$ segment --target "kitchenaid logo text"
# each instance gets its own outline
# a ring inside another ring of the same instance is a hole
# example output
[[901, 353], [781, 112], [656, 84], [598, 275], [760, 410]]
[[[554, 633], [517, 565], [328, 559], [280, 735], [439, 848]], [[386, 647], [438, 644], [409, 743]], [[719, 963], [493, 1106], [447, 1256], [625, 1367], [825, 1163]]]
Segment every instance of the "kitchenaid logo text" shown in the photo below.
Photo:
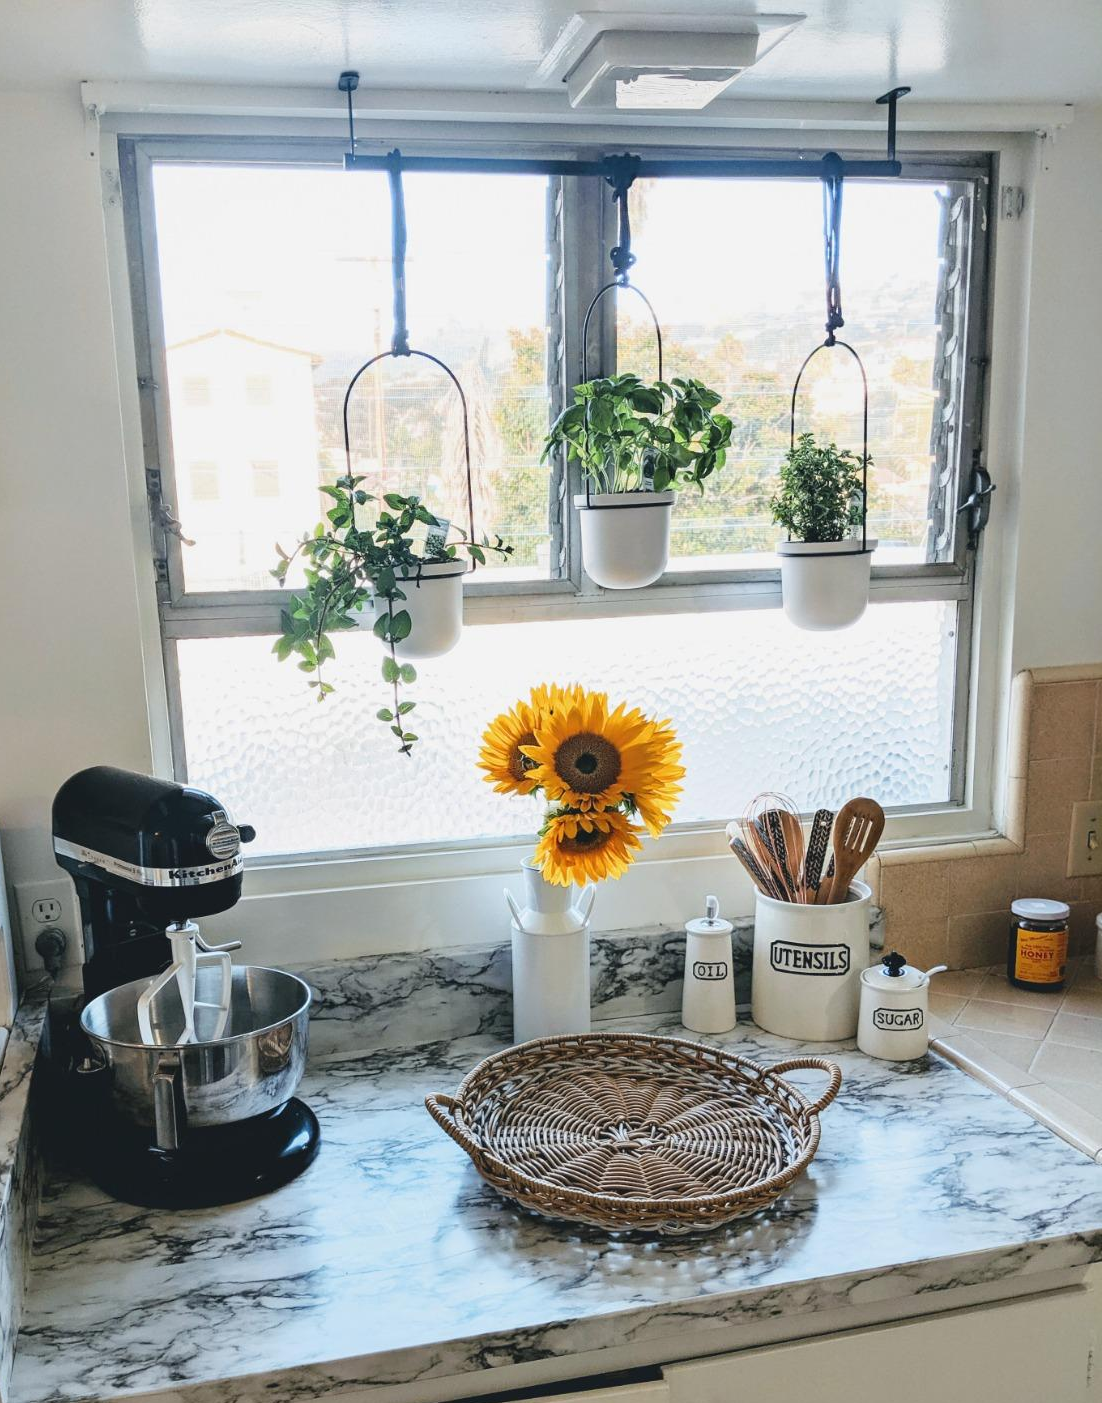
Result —
[[881, 1030], [909, 1030], [920, 1029], [923, 1025], [923, 1017], [922, 1010], [918, 1008], [902, 1009], [892, 1009], [880, 1007], [873, 1011], [873, 1026]]
[[799, 975], [840, 976], [847, 974], [850, 968], [850, 951], [848, 945], [814, 945], [778, 940], [770, 945], [770, 964], [775, 971]]
[[710, 981], [726, 979], [728, 968], [726, 962], [706, 962], [698, 961], [693, 964], [693, 975], [696, 979]]
[[222, 863], [200, 867], [191, 867], [170, 869], [168, 875], [170, 882], [184, 884], [201, 882], [235, 874], [240, 868], [240, 862], [232, 860]]

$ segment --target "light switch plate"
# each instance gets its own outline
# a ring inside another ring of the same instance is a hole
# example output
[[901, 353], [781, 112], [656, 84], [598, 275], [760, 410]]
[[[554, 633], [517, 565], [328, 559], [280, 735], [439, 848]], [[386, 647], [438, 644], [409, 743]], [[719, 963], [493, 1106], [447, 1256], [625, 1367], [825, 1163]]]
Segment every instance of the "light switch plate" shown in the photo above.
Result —
[[1067, 877], [1102, 875], [1102, 801], [1081, 801], [1073, 804], [1071, 834], [1069, 845]]

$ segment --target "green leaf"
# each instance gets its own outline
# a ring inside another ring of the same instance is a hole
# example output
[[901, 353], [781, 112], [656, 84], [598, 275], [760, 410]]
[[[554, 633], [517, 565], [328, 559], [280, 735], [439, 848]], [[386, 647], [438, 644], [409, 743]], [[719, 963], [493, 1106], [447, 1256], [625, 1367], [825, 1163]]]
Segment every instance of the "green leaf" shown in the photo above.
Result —
[[417, 741], [418, 737], [415, 733], [410, 732], [406, 732], [401, 735], [402, 740], [407, 743], [411, 743]]
[[391, 629], [390, 636], [393, 641], [399, 642], [410, 636], [412, 628], [412, 621], [411, 616], [407, 610], [401, 610], [391, 615]]
[[413, 665], [407, 663], [400, 666], [400, 680], [406, 684], [410, 684], [416, 681], [417, 677], [417, 672]]
[[402, 670], [392, 656], [388, 655], [384, 657], [382, 664], [382, 673], [383, 679], [387, 684], [392, 684], [400, 679]]
[[[401, 715], [407, 714], [415, 708], [416, 702], [408, 700], [400, 703], [398, 709], [398, 714]], [[388, 716], [385, 719], [389, 720], [394, 718]]]
[[376, 714], [378, 720], [385, 722], [393, 722], [395, 719], [394, 713], [390, 710], [386, 708], [381, 708]]

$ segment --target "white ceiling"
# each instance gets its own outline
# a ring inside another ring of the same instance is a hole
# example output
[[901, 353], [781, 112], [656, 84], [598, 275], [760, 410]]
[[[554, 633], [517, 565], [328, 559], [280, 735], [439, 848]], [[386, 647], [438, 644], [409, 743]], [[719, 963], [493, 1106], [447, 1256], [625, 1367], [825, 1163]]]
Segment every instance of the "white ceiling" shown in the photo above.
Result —
[[[18, 88], [85, 79], [147, 80], [156, 79], [330, 87], [342, 67], [360, 68], [365, 86], [523, 90], [574, 9], [701, 12], [718, 0], [325, 0], [5, 0], [0, 11], [0, 86]], [[1085, 102], [1102, 100], [1102, 0], [806, 0], [761, 6], [763, 11], [805, 12], [807, 22], [729, 90], [731, 98], [868, 99], [896, 82], [910, 83], [921, 102]], [[729, 13], [754, 13], [750, 0], [731, 0]]]

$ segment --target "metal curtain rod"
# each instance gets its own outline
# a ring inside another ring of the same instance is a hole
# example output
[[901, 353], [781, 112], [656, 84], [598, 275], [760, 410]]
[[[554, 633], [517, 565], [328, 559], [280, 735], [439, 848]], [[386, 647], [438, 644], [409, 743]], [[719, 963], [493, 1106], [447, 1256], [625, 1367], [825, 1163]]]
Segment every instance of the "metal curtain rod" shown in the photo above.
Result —
[[[750, 176], [769, 178], [822, 178], [826, 173], [848, 177], [899, 177], [903, 171], [895, 150], [897, 100], [911, 90], [907, 87], [897, 87], [875, 101], [888, 107], [887, 156], [883, 159], [846, 160], [831, 152], [818, 159], [716, 158], [697, 159], [690, 157], [658, 159], [639, 158], [634, 175], [643, 178], [682, 177], [715, 178]], [[400, 162], [404, 171], [575, 176], [610, 178], [620, 157], [572, 160], [537, 157], [403, 156]], [[382, 171], [389, 170], [393, 159], [385, 154], [357, 154], [352, 96], [359, 83], [359, 74], [351, 71], [340, 74], [338, 88], [348, 96], [349, 150], [344, 157], [345, 170]]]

